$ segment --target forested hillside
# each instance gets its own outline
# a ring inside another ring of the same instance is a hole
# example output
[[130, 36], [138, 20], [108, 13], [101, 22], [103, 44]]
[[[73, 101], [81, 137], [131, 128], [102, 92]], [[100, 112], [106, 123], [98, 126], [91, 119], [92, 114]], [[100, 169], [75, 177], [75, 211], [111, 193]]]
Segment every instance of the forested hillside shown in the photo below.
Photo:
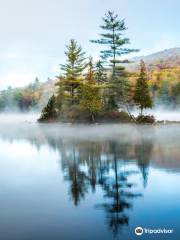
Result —
[[0, 111], [20, 111], [25, 112], [35, 110], [39, 111], [46, 105], [49, 98], [52, 94], [54, 90], [54, 81], [50, 79], [47, 80], [47, 82], [43, 83], [38, 80], [38, 78], [36, 78], [34, 82], [22, 88], [14, 88], [8, 87], [8, 89], [0, 91]]
[[149, 55], [137, 57], [132, 58], [131, 61], [132, 63], [127, 64], [126, 67], [128, 70], [133, 71], [137, 71], [139, 63], [140, 60], [142, 59], [146, 64], [149, 71], [152, 70], [157, 70], [175, 68], [180, 67], [180, 47], [178, 48], [174, 48], [166, 49], [162, 51], [154, 53]]

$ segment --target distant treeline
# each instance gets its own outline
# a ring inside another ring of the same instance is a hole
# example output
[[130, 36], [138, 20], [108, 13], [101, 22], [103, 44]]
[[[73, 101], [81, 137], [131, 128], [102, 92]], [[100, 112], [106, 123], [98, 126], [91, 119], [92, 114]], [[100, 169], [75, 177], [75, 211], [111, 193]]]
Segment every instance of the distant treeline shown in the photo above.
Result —
[[180, 67], [172, 68], [167, 68], [165, 67], [158, 70], [149, 72], [149, 83], [150, 91], [155, 103], [155, 105], [159, 105], [174, 109], [180, 108]]
[[34, 82], [25, 87], [21, 88], [13, 88], [9, 87], [5, 90], [0, 91], [0, 111], [18, 111], [25, 112], [35, 110], [39, 111], [46, 105], [49, 98], [52, 94], [53, 88], [53, 81], [49, 79], [46, 83], [41, 83], [37, 77]]

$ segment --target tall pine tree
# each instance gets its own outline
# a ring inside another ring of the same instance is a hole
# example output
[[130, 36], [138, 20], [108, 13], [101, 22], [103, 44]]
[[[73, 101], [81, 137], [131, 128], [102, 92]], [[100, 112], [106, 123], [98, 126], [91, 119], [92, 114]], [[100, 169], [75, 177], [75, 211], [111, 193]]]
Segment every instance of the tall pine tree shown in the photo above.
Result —
[[147, 78], [146, 68], [145, 64], [143, 60], [141, 60], [140, 65], [140, 73], [136, 83], [135, 89], [134, 100], [135, 104], [137, 105], [140, 110], [140, 114], [142, 117], [143, 113], [143, 109], [150, 108], [152, 108], [153, 104], [153, 103], [150, 96], [148, 85], [148, 76]]
[[82, 81], [82, 73], [85, 68], [86, 68], [85, 57], [85, 52], [83, 52], [82, 48], [77, 43], [74, 39], [71, 39], [69, 45], [67, 46], [67, 50], [65, 53], [65, 54], [67, 57], [66, 64], [61, 64], [61, 69], [64, 73], [64, 77], [63, 81], [64, 89], [69, 95], [71, 105], [72, 104], [74, 104], [76, 99], [77, 88], [79, 87]]
[[128, 60], [123, 60], [117, 59], [125, 54], [137, 51], [139, 50], [126, 48], [123, 46], [130, 43], [129, 38], [121, 37], [126, 29], [125, 23], [124, 19], [120, 20], [115, 12], [108, 11], [108, 12], [103, 19], [104, 24], [100, 27], [105, 31], [100, 34], [101, 39], [97, 40], [90, 40], [92, 42], [107, 46], [107, 49], [101, 51], [101, 57], [106, 60], [110, 59], [110, 65], [112, 68], [112, 76], [109, 82], [109, 98], [107, 106], [107, 109], [112, 110], [117, 110], [121, 106], [127, 102], [127, 97], [128, 93], [129, 85], [127, 77], [127, 73], [125, 72], [125, 68], [118, 64], [128, 63]]
[[109, 59], [112, 66], [112, 75], [115, 76], [117, 71], [116, 66], [118, 63], [122, 63], [129, 62], [125, 60], [121, 61], [116, 58], [119, 57], [125, 54], [136, 51], [138, 51], [134, 49], [124, 48], [124, 44], [125, 45], [130, 43], [129, 38], [126, 38], [122, 37], [122, 36], [124, 32], [127, 28], [126, 28], [124, 19], [120, 20], [119, 18], [118, 20], [118, 15], [113, 12], [109, 11], [108, 12], [103, 19], [104, 25], [100, 26], [105, 32], [100, 34], [101, 38], [102, 39], [96, 40], [91, 40], [91, 42], [107, 46], [107, 49], [101, 51], [101, 57], [106, 60]]

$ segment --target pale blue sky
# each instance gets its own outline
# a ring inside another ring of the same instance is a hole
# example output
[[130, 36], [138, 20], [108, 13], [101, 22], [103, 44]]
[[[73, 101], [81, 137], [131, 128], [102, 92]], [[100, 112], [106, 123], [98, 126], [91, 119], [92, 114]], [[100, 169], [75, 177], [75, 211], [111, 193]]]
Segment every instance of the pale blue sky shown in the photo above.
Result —
[[149, 1], [141, 0], [5, 0], [7, 1], [0, 0], [0, 27], [1, 31], [0, 46], [0, 89], [4, 88], [10, 85], [15, 86], [23, 86], [30, 82], [37, 76], [43, 81], [58, 74], [58, 64], [64, 62], [64, 45], [68, 42], [70, 38], [75, 38], [87, 52], [87, 55], [91, 55], [97, 59], [100, 47], [89, 42], [89, 39], [96, 39], [101, 31], [99, 28], [102, 22], [102, 17], [109, 9], [119, 14], [119, 18], [125, 18], [127, 27], [126, 36], [131, 38], [131, 47], [141, 49], [138, 55], [148, 54], [168, 48], [180, 46], [180, 32], [179, 28], [180, 20], [180, 13], [179, 15], [180, 4], [180, 0], [153, 0]]

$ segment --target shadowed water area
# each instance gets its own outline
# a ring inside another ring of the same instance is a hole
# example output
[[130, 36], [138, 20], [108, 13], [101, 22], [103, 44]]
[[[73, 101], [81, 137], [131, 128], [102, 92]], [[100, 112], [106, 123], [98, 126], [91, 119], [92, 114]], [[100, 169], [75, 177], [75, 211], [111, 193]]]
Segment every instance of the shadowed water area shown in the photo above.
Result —
[[[140, 239], [178, 239], [180, 234], [180, 125], [146, 126], [124, 125], [77, 126], [52, 124], [50, 125], [25, 122], [11, 124], [5, 121], [0, 126], [0, 206], [1, 210], [0, 219], [0, 238], [4, 240], [81, 240]], [[149, 228], [163, 228], [174, 229], [174, 233], [169, 235], [159, 234], [154, 236], [146, 234], [139, 237], [134, 234], [134, 229], [138, 226]]]

